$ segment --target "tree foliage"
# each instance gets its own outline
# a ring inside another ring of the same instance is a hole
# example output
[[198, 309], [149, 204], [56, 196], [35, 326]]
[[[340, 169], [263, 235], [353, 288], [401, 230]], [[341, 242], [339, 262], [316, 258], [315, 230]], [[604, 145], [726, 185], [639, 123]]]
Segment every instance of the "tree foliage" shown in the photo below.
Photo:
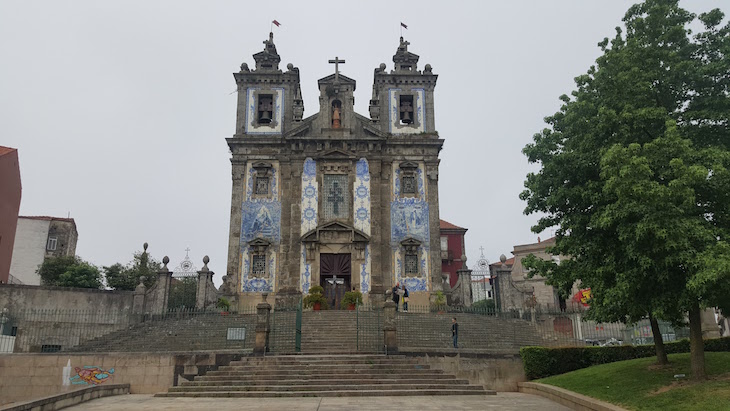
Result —
[[[624, 17], [626, 32], [617, 27], [615, 38], [598, 43], [604, 53], [586, 73], [576, 78], [577, 89], [568, 97], [563, 94], [561, 111], [545, 119], [549, 127], [534, 136], [534, 142], [522, 150], [530, 162], [541, 164], [541, 171], [528, 174], [521, 198], [527, 201], [526, 213], [544, 213], [533, 230], [537, 233], [549, 227], [558, 226], [556, 244], [549, 252], [573, 257], [558, 265], [527, 258], [524, 263], [565, 292], [578, 280], [593, 291], [589, 316], [600, 321], [635, 321], [647, 315], [680, 323], [689, 310], [690, 327], [697, 331], [699, 306], [728, 304], [724, 300], [730, 293], [730, 182], [728, 149], [730, 142], [730, 24], [720, 26], [725, 16], [718, 9], [698, 16], [705, 29], [694, 36], [688, 28], [697, 16], [679, 7], [678, 0], [649, 0], [631, 7]], [[693, 348], [693, 371], [698, 378], [705, 374], [698, 363], [703, 345], [694, 343]]]
[[139, 283], [141, 277], [145, 277], [144, 284], [148, 289], [155, 283], [157, 276], [157, 272], [162, 268], [162, 264], [150, 256], [146, 251], [135, 253], [132, 261], [125, 265], [118, 263], [108, 266], [103, 267], [106, 280], [108, 286], [114, 289], [123, 290], [134, 290]]
[[44, 285], [67, 287], [92, 288], [101, 288], [102, 284], [102, 277], [99, 268], [87, 262], [76, 256], [62, 256], [60, 257], [53, 257], [45, 259], [37, 271]]

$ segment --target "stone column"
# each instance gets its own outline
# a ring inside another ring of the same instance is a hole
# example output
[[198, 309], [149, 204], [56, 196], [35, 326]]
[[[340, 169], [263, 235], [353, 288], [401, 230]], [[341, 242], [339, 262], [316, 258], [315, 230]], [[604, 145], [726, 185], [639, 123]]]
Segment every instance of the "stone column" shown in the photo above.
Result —
[[506, 257], [503, 253], [500, 257], [501, 264], [495, 268], [495, 273], [494, 286], [495, 312], [501, 312], [508, 309], [507, 305], [508, 303], [507, 299], [510, 276], [511, 276], [511, 269], [505, 264], [506, 260]]
[[264, 355], [268, 350], [270, 326], [270, 319], [271, 305], [265, 301], [267, 300], [268, 293], [263, 293], [262, 296], [263, 300], [256, 306], [257, 312], [257, 320], [255, 328], [255, 345], [253, 351], [254, 355]]
[[396, 323], [395, 319], [396, 311], [396, 304], [393, 300], [384, 302], [384, 343], [386, 351], [386, 354], [394, 354], [398, 352]]

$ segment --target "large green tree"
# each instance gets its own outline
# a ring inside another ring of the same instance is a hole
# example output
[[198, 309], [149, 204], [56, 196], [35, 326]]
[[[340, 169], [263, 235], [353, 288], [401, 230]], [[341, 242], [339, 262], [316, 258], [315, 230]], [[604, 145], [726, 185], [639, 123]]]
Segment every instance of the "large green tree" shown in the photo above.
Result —
[[[657, 318], [678, 322], [689, 312], [693, 377], [704, 378], [700, 309], [705, 305], [723, 305], [730, 281], [728, 235], [730, 231], [730, 185], [728, 147], [730, 141], [728, 61], [730, 54], [730, 25], [721, 26], [724, 16], [718, 9], [698, 16], [705, 29], [694, 36], [688, 28], [697, 17], [678, 6], [677, 0], [649, 0], [631, 7], [624, 17], [626, 32], [617, 27], [615, 38], [598, 43], [604, 53], [585, 74], [576, 78], [577, 89], [569, 96], [561, 96], [563, 104], [559, 112], [545, 119], [550, 127], [535, 135], [534, 142], [523, 149], [530, 162], [541, 164], [541, 171], [528, 174], [522, 198], [527, 201], [526, 213], [544, 213], [533, 230], [537, 232], [557, 225], [557, 240], [552, 252], [573, 257], [560, 265], [528, 259], [527, 264], [565, 291], [578, 281], [593, 291], [589, 316], [597, 320], [631, 322], [648, 315], [655, 327]], [[660, 352], [661, 337], [657, 327], [654, 332], [659, 362], [667, 358]]]
[[120, 262], [110, 266], [103, 267], [105, 277], [108, 286], [114, 289], [123, 290], [134, 290], [139, 283], [141, 277], [145, 277], [144, 284], [148, 288], [155, 284], [157, 273], [161, 268], [162, 264], [150, 256], [147, 252], [147, 245], [145, 242], [144, 251], [134, 253], [133, 261], [123, 266]]
[[84, 261], [80, 257], [74, 256], [49, 257], [40, 265], [37, 271], [41, 278], [42, 284], [46, 285], [66, 287], [93, 288], [101, 288], [102, 284], [102, 277], [100, 271], [96, 266]]

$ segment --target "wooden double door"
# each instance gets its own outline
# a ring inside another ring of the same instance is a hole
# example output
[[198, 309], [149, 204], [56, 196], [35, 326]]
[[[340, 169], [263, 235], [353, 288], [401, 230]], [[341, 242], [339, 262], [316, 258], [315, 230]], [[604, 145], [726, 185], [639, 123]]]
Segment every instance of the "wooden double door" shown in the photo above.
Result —
[[350, 290], [351, 284], [351, 254], [320, 254], [320, 284], [324, 289], [324, 295], [328, 302], [331, 309], [341, 309], [341, 302], [345, 292]]

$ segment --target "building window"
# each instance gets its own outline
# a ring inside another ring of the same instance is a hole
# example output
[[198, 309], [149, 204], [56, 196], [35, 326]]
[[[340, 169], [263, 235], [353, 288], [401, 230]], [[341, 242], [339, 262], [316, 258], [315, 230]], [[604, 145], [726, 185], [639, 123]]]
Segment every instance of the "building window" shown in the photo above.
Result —
[[418, 254], [411, 254], [407, 253], [405, 256], [405, 276], [418, 276], [419, 273], [418, 268]]
[[273, 95], [269, 94], [258, 94], [258, 107], [257, 124], [271, 124], [273, 117]]
[[256, 179], [256, 194], [265, 196], [269, 194], [269, 178], [265, 176], [257, 176]]
[[50, 251], [55, 251], [57, 248], [57, 238], [55, 237], [49, 237], [48, 239], [47, 246], [47, 250]]
[[342, 219], [347, 219], [349, 216], [348, 176], [341, 174], [326, 174], [323, 176], [324, 200], [324, 216], [325, 220]]
[[413, 123], [413, 95], [401, 95], [399, 99], [399, 119], [401, 124], [405, 125], [409, 125]]
[[266, 256], [262, 254], [254, 254], [252, 257], [251, 273], [253, 277], [265, 277], [266, 269]]
[[440, 236], [441, 250], [444, 251], [448, 251], [448, 237], [444, 236], [442, 236], [441, 238]]
[[402, 180], [402, 193], [405, 194], [415, 194], [416, 192], [416, 180], [414, 175], [403, 175]]
[[61, 351], [62, 346], [60, 345], [59, 345], [46, 344], [41, 346], [41, 352], [46, 353], [57, 352]]

